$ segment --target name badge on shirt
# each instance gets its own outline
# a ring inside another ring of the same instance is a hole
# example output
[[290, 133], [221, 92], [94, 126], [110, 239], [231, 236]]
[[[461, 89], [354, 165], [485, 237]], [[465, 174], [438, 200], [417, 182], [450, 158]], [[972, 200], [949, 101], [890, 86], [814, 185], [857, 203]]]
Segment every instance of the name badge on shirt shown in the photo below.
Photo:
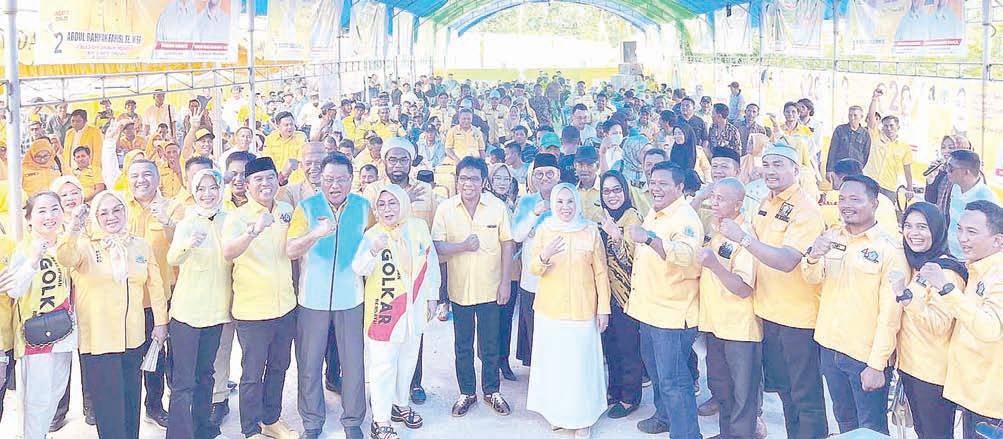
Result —
[[833, 243], [833, 248], [836, 250], [843, 251], [845, 252], [847, 248], [847, 246], [843, 244], [837, 243]]
[[767, 216], [767, 211], [765, 210], [759, 210], [758, 213], [759, 216]]
[[781, 206], [776, 216], [776, 218], [782, 221], [786, 222], [790, 222], [790, 215], [792, 214], [794, 206], [790, 203], [784, 202]]
[[490, 225], [486, 225], [485, 227], [489, 229], [496, 229], [498, 226], [496, 224], [492, 224]]
[[718, 253], [721, 257], [727, 259], [731, 259], [735, 249], [734, 246], [731, 242], [724, 242], [720, 247]]

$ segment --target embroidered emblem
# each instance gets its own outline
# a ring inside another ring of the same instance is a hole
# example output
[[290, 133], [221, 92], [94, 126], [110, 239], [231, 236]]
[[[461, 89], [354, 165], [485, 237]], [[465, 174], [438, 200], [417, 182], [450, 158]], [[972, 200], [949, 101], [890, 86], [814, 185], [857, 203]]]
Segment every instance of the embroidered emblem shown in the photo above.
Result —
[[880, 257], [877, 251], [872, 249], [866, 248], [861, 250], [861, 254], [865, 260], [874, 263], [878, 263]]
[[284, 213], [280, 215], [280, 219], [283, 223], [287, 224], [291, 222], [291, 213]]
[[136, 262], [140, 264], [145, 264], [147, 263], [147, 259], [142, 255], [140, 255], [136, 257]]
[[730, 242], [724, 242], [720, 247], [718, 253], [721, 257], [727, 259], [731, 259], [735, 249], [733, 244]]
[[691, 226], [687, 226], [684, 230], [684, 234], [689, 237], [694, 237], [696, 236], [695, 229]]
[[985, 292], [985, 287], [984, 282], [981, 281], [977, 283], [976, 294], [981, 297], [984, 296]]
[[776, 216], [776, 218], [782, 221], [786, 222], [790, 222], [790, 215], [792, 214], [794, 206], [790, 203], [784, 202], [781, 206]]
[[707, 235], [705, 235], [704, 238], [704, 243], [705, 245], [710, 243], [712, 239], [711, 236]]

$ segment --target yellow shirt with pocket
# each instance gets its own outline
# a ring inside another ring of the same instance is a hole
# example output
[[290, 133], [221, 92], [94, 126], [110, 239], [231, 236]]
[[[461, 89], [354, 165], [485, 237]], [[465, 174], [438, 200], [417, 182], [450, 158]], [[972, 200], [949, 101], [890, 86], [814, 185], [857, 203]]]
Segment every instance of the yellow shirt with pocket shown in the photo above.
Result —
[[[152, 250], [153, 256], [160, 271], [160, 277], [165, 287], [165, 293], [168, 300], [170, 300], [173, 287], [176, 281], [176, 270], [167, 261], [166, 256], [174, 235], [174, 227], [184, 216], [184, 208], [172, 200], [159, 195], [146, 209], [130, 194], [132, 193], [127, 193], [125, 198], [128, 211], [129, 232], [144, 239]], [[155, 203], [159, 209], [166, 209], [170, 218], [171, 226], [163, 225], [152, 212], [152, 207]], [[146, 301], [144, 306], [149, 307], [151, 302]]]
[[[223, 256], [221, 233], [227, 214], [220, 210], [212, 220], [195, 214], [188, 215], [178, 223], [173, 239], [167, 254], [167, 263], [179, 268], [179, 273], [172, 297], [170, 312], [171, 318], [197, 328], [205, 328], [232, 321], [230, 315], [232, 292], [231, 265]], [[205, 233], [206, 237], [198, 247], [190, 247], [190, 240], [195, 232]]]
[[435, 214], [431, 234], [433, 241], [456, 243], [466, 240], [473, 233], [479, 238], [479, 249], [473, 252], [465, 252], [442, 258], [448, 265], [448, 292], [450, 300], [462, 306], [468, 306], [497, 301], [497, 290], [502, 282], [502, 262], [501, 243], [513, 240], [511, 229], [511, 215], [503, 202], [488, 194], [482, 194], [472, 217], [458, 195], [451, 197], [438, 207]]
[[700, 249], [704, 234], [698, 216], [683, 196], [659, 211], [653, 210], [646, 215], [642, 226], [660, 239], [667, 258], [663, 259], [650, 247], [642, 244], [636, 244], [631, 281], [631, 293], [625, 308], [625, 313], [643, 323], [663, 329], [685, 329], [697, 326], [699, 310], [698, 301], [700, 267], [696, 260], [696, 252]]
[[[276, 167], [279, 171], [283, 170], [287, 163], [291, 159], [299, 159], [301, 154], [302, 147], [307, 143], [306, 135], [299, 131], [294, 131], [290, 137], [286, 138], [282, 137], [278, 131], [274, 131], [265, 138], [265, 144], [264, 149], [261, 155], [271, 157]], [[305, 178], [304, 174], [301, 168], [297, 168], [288, 178], [288, 183], [297, 183], [301, 181]]]
[[[901, 325], [897, 340], [896, 356], [899, 370], [925, 382], [943, 386], [947, 373], [948, 351], [955, 318], [946, 310], [946, 305], [937, 291], [918, 282], [918, 272], [914, 272], [912, 281], [907, 287], [913, 294], [913, 298], [904, 307]], [[956, 272], [944, 270], [947, 280], [963, 291], [966, 283]]]
[[[701, 332], [709, 332], [719, 339], [732, 341], [753, 342], [761, 342], [763, 337], [762, 322], [755, 314], [753, 297], [742, 298], [729, 291], [714, 273], [706, 268], [702, 268], [699, 284], [699, 327]], [[754, 288], [756, 284], [756, 270], [758, 262], [753, 255], [744, 248], [715, 231], [705, 246], [713, 250], [718, 260], [726, 270], [739, 276], [745, 283]], [[739, 224], [744, 224], [744, 219], [740, 217], [734, 220]]]
[[446, 135], [444, 144], [447, 149], [452, 149], [458, 158], [461, 159], [468, 156], [473, 157], [481, 157], [485, 150], [485, 143], [483, 134], [479, 128], [472, 126], [467, 130], [464, 130], [458, 125], [449, 129]]
[[[253, 239], [245, 251], [231, 261], [233, 266], [232, 275], [233, 280], [232, 317], [237, 320], [266, 320], [281, 317], [292, 311], [296, 304], [296, 299], [293, 287], [291, 261], [286, 252], [286, 242], [293, 211], [292, 205], [276, 201], [271, 211], [275, 222]], [[249, 226], [256, 224], [268, 209], [257, 202], [250, 201], [228, 214], [223, 226], [222, 237], [224, 243], [234, 240], [247, 233]]]
[[[610, 314], [610, 284], [607, 269], [605, 248], [597, 227], [591, 224], [584, 228], [573, 232], [558, 231], [550, 228], [544, 223], [539, 228], [533, 242], [532, 256], [529, 270], [540, 278], [533, 306], [534, 311], [554, 320], [591, 320], [598, 314]], [[563, 238], [565, 249], [551, 257], [546, 265], [541, 261], [540, 255], [545, 246], [558, 237]]]
[[899, 139], [892, 141], [888, 140], [878, 129], [871, 129], [870, 133], [871, 139], [871, 148], [868, 160], [863, 169], [864, 174], [876, 180], [882, 189], [895, 191], [899, 184], [899, 176], [904, 177], [904, 166], [912, 164], [913, 160], [912, 151], [909, 145]]

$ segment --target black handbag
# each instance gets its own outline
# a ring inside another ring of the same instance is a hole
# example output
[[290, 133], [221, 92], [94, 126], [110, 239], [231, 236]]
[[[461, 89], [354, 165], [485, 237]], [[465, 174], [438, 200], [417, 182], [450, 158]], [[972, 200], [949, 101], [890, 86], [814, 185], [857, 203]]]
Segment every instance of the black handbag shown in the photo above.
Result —
[[36, 348], [42, 348], [53, 344], [67, 337], [73, 331], [73, 324], [70, 312], [66, 309], [61, 309], [35, 316], [24, 321], [23, 328], [24, 338], [27, 345]]

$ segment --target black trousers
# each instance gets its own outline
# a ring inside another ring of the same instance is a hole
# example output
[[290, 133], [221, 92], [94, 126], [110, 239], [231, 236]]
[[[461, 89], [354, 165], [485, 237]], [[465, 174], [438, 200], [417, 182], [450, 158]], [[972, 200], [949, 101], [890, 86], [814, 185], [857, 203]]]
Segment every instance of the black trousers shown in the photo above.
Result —
[[954, 425], [956, 404], [943, 397], [943, 386], [936, 385], [919, 379], [899, 370], [899, 378], [902, 384], [912, 412], [915, 430], [919, 439], [937, 439], [952, 438], [954, 434]]
[[519, 288], [519, 310], [520, 314], [518, 324], [518, 334], [516, 358], [522, 361], [523, 365], [527, 367], [531, 367], [532, 346], [535, 314], [533, 308], [535, 297], [535, 293]]
[[814, 340], [814, 330], [789, 327], [763, 319], [763, 366], [766, 391], [778, 393], [783, 406], [787, 436], [791, 439], [815, 439], [828, 437], [828, 430], [820, 364], [820, 347]]
[[500, 307], [499, 328], [499, 365], [504, 364], [508, 366], [511, 349], [511, 345], [513, 325], [513, 318], [516, 307], [519, 302], [519, 292], [518, 281], [511, 281], [511, 294], [508, 302]]
[[168, 424], [166, 435], [167, 439], [212, 439], [220, 434], [219, 426], [213, 425], [209, 420], [214, 384], [214, 364], [222, 331], [222, 324], [204, 328], [193, 327], [185, 323], [172, 319], [168, 327], [169, 337], [174, 345], [171, 357], [173, 376], [171, 388]]
[[81, 367], [88, 376], [86, 392], [90, 393], [93, 413], [97, 424], [98, 436], [102, 438], [138, 439], [139, 432], [140, 398], [142, 387], [142, 372], [140, 368], [146, 349], [145, 344], [138, 348], [128, 350], [122, 353], [109, 353], [96, 355], [84, 354], [80, 355]]
[[[156, 370], [153, 372], [143, 372], [143, 377], [146, 393], [144, 403], [147, 413], [155, 413], [163, 410], [163, 398], [166, 384], [168, 383], [168, 355], [169, 341], [164, 343], [159, 354]], [[151, 342], [151, 335], [155, 324], [152, 309], [146, 307], [145, 312], [145, 318], [146, 342], [143, 346], [143, 353], [145, 353]]]
[[498, 392], [500, 387], [498, 360], [498, 339], [500, 307], [495, 301], [469, 306], [463, 306], [453, 302], [452, 306], [454, 317], [454, 336], [455, 368], [460, 392], [465, 395], [476, 395], [476, 377], [474, 365], [474, 337], [476, 332], [478, 350], [477, 354], [481, 361], [481, 388], [485, 395]]
[[326, 368], [324, 374], [326, 383], [335, 383], [341, 379], [341, 368], [338, 355], [338, 347], [336, 342], [335, 329], [334, 325], [329, 325], [327, 342], [328, 348], [325, 357]]
[[251, 321], [239, 320], [235, 321], [236, 334], [242, 350], [239, 401], [241, 432], [248, 437], [260, 432], [260, 423], [273, 424], [279, 420], [281, 414], [283, 390], [286, 372], [291, 362], [291, 346], [297, 328], [295, 308], [283, 316], [267, 320]]
[[756, 425], [761, 406], [762, 384], [762, 344], [758, 342], [735, 341], [720, 339], [710, 333], [706, 333], [707, 353], [707, 383], [720, 407], [719, 419], [720, 435], [721, 439], [742, 438], [751, 439], [755, 437]]
[[602, 334], [602, 346], [608, 369], [607, 398], [608, 402], [622, 402], [633, 405], [641, 403], [642, 389], [642, 377], [644, 368], [640, 351], [640, 341], [639, 324], [637, 320], [625, 314], [622, 308], [617, 302], [613, 301], [607, 329]]
[[13, 380], [14, 364], [14, 354], [12, 349], [5, 352], [8, 362], [3, 366], [5, 369], [5, 376], [7, 381], [0, 384], [0, 421], [2, 421], [4, 408], [3, 401], [8, 387], [8, 383]]

